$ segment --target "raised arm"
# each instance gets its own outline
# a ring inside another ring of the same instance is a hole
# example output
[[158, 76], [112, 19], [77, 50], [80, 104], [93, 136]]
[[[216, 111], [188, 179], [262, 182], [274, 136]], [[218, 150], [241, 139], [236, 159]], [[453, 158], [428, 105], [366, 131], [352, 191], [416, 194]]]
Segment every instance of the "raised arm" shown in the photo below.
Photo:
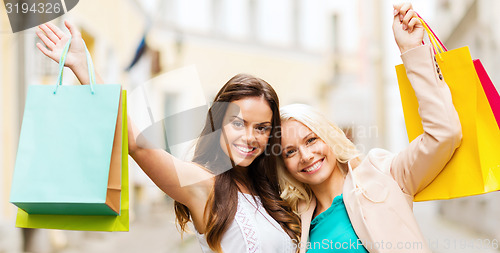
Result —
[[448, 86], [438, 72], [433, 53], [430, 47], [421, 45], [424, 31], [422, 25], [411, 8], [411, 4], [395, 5], [393, 29], [395, 38], [402, 54], [401, 56], [409, 79], [414, 90], [419, 104], [419, 113], [422, 119], [424, 133], [411, 142], [408, 147], [395, 156], [392, 162], [390, 172], [405, 193], [413, 196], [427, 186], [441, 171], [452, 156], [456, 148], [461, 144], [461, 127], [458, 115], [453, 105], [450, 91]]
[[[179, 160], [165, 151], [161, 149], [142, 148], [136, 144], [136, 140], [140, 133], [129, 118], [128, 132], [129, 140], [129, 153], [142, 169], [161, 190], [171, 197], [187, 206], [191, 212], [202, 214], [204, 210], [206, 201], [213, 186], [213, 177], [208, 171], [192, 163]], [[49, 23], [40, 25], [36, 35], [42, 40], [43, 44], [37, 42], [37, 46], [39, 50], [54, 61], [59, 62], [63, 49], [70, 37], [72, 37], [71, 44], [66, 59], [65, 66], [69, 67], [75, 74], [82, 84], [89, 84], [89, 79], [86, 58], [85, 46], [81, 34], [75, 26], [66, 21], [65, 24], [70, 31], [71, 35], [65, 33], [56, 26]], [[179, 178], [188, 178], [198, 183], [182, 187]], [[101, 77], [96, 72], [96, 83], [104, 83]]]

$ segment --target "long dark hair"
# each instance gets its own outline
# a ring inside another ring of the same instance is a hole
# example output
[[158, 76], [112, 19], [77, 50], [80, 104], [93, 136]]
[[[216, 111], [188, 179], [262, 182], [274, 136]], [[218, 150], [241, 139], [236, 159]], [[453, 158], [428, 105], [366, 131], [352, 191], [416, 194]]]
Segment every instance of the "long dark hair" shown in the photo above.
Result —
[[[265, 151], [260, 155], [249, 165], [245, 175], [240, 175], [233, 168], [216, 175], [213, 190], [210, 194], [206, 205], [205, 214], [207, 219], [205, 235], [207, 242], [211, 249], [217, 252], [222, 252], [220, 243], [223, 235], [233, 221], [237, 209], [238, 191], [237, 182], [245, 185], [260, 198], [263, 206], [271, 217], [277, 221], [293, 241], [298, 242], [300, 234], [300, 220], [287, 203], [280, 198], [280, 191], [277, 174], [277, 156], [280, 151], [280, 139], [276, 132], [281, 128], [279, 109], [279, 102], [276, 92], [268, 83], [261, 79], [245, 74], [238, 74], [229, 80], [220, 90], [216, 96], [213, 104], [209, 110], [205, 126], [195, 148], [193, 161], [212, 171], [217, 171], [227, 166], [228, 157], [220, 146], [220, 134], [210, 134], [215, 131], [222, 129], [223, 119], [228, 108], [229, 102], [251, 97], [262, 97], [269, 105], [273, 114], [271, 122], [273, 126], [270, 135]], [[180, 226], [181, 230], [185, 231], [187, 222], [192, 219], [188, 208], [179, 202], [175, 202], [175, 210], [177, 222]]]

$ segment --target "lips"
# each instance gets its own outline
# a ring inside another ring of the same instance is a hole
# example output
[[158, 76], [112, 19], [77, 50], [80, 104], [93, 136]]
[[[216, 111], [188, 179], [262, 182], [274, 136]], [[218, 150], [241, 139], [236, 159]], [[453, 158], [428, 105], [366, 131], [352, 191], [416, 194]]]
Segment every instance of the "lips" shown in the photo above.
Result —
[[254, 154], [258, 148], [245, 145], [241, 145], [233, 144], [233, 147], [234, 145], [236, 151], [240, 154], [244, 156], [250, 156]]
[[303, 172], [310, 174], [314, 173], [319, 170], [323, 163], [324, 159], [325, 158], [323, 158], [319, 160], [310, 165], [300, 171]]

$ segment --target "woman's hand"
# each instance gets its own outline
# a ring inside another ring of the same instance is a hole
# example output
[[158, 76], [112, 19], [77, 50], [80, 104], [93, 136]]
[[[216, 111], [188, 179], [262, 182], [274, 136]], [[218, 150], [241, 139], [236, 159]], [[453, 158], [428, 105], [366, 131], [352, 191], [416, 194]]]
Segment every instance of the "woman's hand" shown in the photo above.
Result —
[[[88, 84], [90, 80], [88, 73], [88, 69], [85, 45], [80, 32], [76, 27], [76, 26], [65, 20], [65, 25], [69, 30], [71, 34], [67, 34], [54, 25], [50, 23], [43, 24], [38, 27], [41, 29], [36, 32], [37, 36], [40, 38], [44, 45], [40, 43], [36, 44], [40, 51], [51, 59], [58, 63], [61, 57], [63, 50], [69, 39], [71, 36], [71, 44], [66, 57], [65, 66], [71, 69], [82, 84]], [[96, 72], [96, 83], [103, 83], [99, 75]]]
[[394, 5], [394, 13], [393, 30], [395, 39], [401, 53], [406, 53], [405, 52], [421, 45], [422, 45], [422, 42], [424, 34], [424, 28], [412, 7], [411, 3], [403, 3]]
[[65, 24], [70, 31], [71, 35], [65, 33], [56, 26], [51, 23], [42, 24], [38, 27], [41, 29], [36, 32], [37, 36], [41, 39], [45, 46], [40, 43], [36, 44], [39, 50], [58, 64], [64, 48], [70, 37], [72, 37], [70, 48], [66, 57], [65, 66], [71, 69], [81, 65], [86, 65], [86, 58], [85, 47], [80, 33], [74, 25], [66, 21]]

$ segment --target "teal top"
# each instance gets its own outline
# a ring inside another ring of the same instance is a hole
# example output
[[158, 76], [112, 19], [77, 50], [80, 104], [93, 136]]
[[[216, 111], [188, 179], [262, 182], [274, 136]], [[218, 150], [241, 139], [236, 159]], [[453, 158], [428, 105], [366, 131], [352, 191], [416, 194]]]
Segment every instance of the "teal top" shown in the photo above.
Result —
[[362, 244], [355, 232], [349, 219], [342, 195], [340, 195], [335, 197], [331, 205], [328, 209], [317, 216], [311, 221], [309, 242], [307, 245], [307, 253], [341, 252], [350, 253], [366, 253], [368, 252]]

